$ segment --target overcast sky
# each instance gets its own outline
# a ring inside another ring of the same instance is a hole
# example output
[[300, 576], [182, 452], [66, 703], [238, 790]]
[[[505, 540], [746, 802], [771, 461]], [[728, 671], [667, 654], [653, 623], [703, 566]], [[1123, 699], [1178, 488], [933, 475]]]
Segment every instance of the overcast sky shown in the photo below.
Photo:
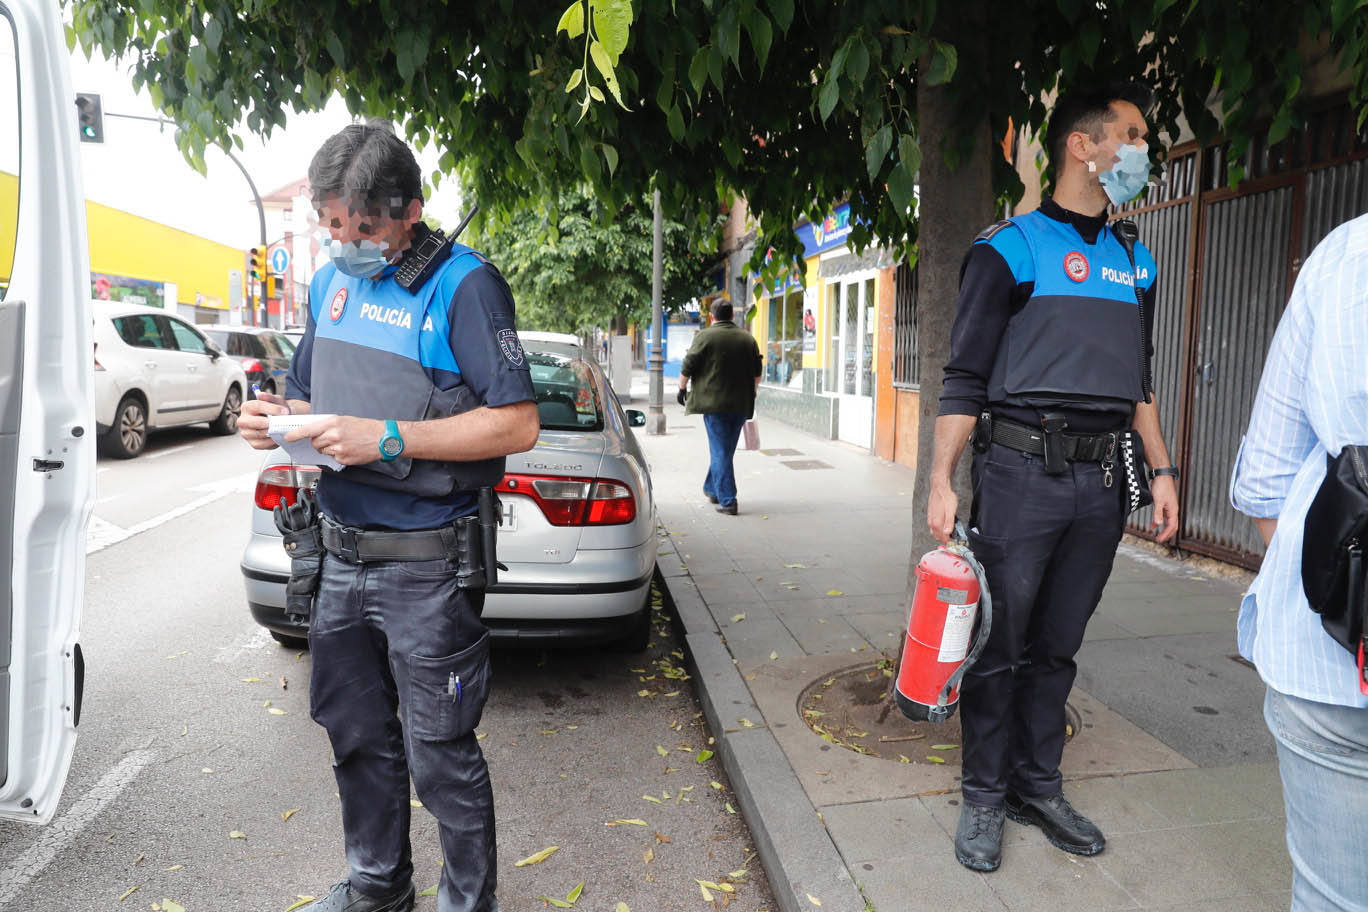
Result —
[[[258, 219], [250, 190], [239, 169], [219, 150], [213, 147], [206, 152], [207, 177], [202, 177], [185, 162], [175, 145], [170, 128], [151, 123], [108, 116], [112, 113], [158, 116], [148, 94], [133, 92], [128, 59], [121, 66], [94, 55], [89, 62], [79, 49], [71, 54], [71, 75], [74, 92], [99, 92], [105, 114], [105, 143], [80, 143], [85, 194], [90, 200], [140, 215], [241, 249], [254, 245], [259, 239]], [[306, 115], [290, 114], [285, 128], [275, 130], [268, 141], [243, 133], [244, 149], [236, 153], [263, 196], [305, 175], [309, 161], [323, 140], [352, 121], [344, 103], [336, 97], [323, 112]], [[461, 205], [454, 182], [444, 183], [425, 209], [436, 220], [451, 225], [459, 221]], [[431, 175], [439, 155], [431, 147], [418, 157], [426, 175]]]

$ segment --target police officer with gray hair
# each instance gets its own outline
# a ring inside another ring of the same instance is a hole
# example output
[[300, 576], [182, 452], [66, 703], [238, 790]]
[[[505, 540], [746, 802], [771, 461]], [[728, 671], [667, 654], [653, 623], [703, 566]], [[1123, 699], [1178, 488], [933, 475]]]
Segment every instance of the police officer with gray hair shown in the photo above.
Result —
[[486, 583], [497, 571], [492, 539], [497, 509], [492, 490], [504, 473], [505, 456], [532, 448], [540, 427], [528, 365], [518, 341], [510, 290], [492, 263], [422, 223], [421, 172], [411, 150], [384, 125], [351, 125], [327, 140], [313, 158], [308, 175], [331, 261], [311, 281], [307, 327], [288, 372], [286, 398], [263, 395], [243, 406], [241, 435], [257, 450], [275, 447], [267, 432], [271, 415], [327, 415], [288, 434], [287, 441], [311, 438], [315, 448], [343, 466], [323, 472], [316, 488], [317, 520], [311, 519], [308, 497], [277, 516], [294, 563], [287, 611], [310, 615], [311, 716], [329, 732], [341, 807], [349, 876], [308, 908], [317, 912], [405, 912], [415, 905], [410, 841], [410, 776], [422, 805], [438, 819], [444, 861], [437, 895], [440, 912], [497, 912], [495, 826], [490, 776], [475, 731], [489, 689], [489, 633], [481, 621]]

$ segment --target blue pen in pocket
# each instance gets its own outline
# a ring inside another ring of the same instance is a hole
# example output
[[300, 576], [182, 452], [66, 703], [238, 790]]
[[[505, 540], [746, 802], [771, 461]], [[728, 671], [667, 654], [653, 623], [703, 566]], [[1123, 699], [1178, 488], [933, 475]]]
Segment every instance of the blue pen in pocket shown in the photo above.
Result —
[[449, 677], [448, 692], [451, 696], [453, 703], [460, 702], [462, 689], [460, 679], [458, 675], [451, 673]]

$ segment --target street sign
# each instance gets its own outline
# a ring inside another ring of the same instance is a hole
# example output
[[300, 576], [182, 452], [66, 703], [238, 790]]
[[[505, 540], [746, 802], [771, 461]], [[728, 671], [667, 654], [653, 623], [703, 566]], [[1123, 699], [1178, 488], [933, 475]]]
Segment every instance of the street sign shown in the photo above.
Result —
[[273, 272], [281, 275], [285, 274], [290, 262], [290, 256], [287, 250], [283, 247], [278, 247], [273, 250], [270, 260]]

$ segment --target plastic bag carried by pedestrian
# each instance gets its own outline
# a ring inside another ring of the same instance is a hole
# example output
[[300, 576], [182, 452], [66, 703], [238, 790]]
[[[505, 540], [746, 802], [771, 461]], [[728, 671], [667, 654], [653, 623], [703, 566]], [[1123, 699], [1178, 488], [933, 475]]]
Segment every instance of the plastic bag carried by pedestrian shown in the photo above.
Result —
[[747, 420], [743, 426], [743, 447], [747, 450], [758, 450], [760, 447], [760, 440], [757, 422], [753, 418]]

